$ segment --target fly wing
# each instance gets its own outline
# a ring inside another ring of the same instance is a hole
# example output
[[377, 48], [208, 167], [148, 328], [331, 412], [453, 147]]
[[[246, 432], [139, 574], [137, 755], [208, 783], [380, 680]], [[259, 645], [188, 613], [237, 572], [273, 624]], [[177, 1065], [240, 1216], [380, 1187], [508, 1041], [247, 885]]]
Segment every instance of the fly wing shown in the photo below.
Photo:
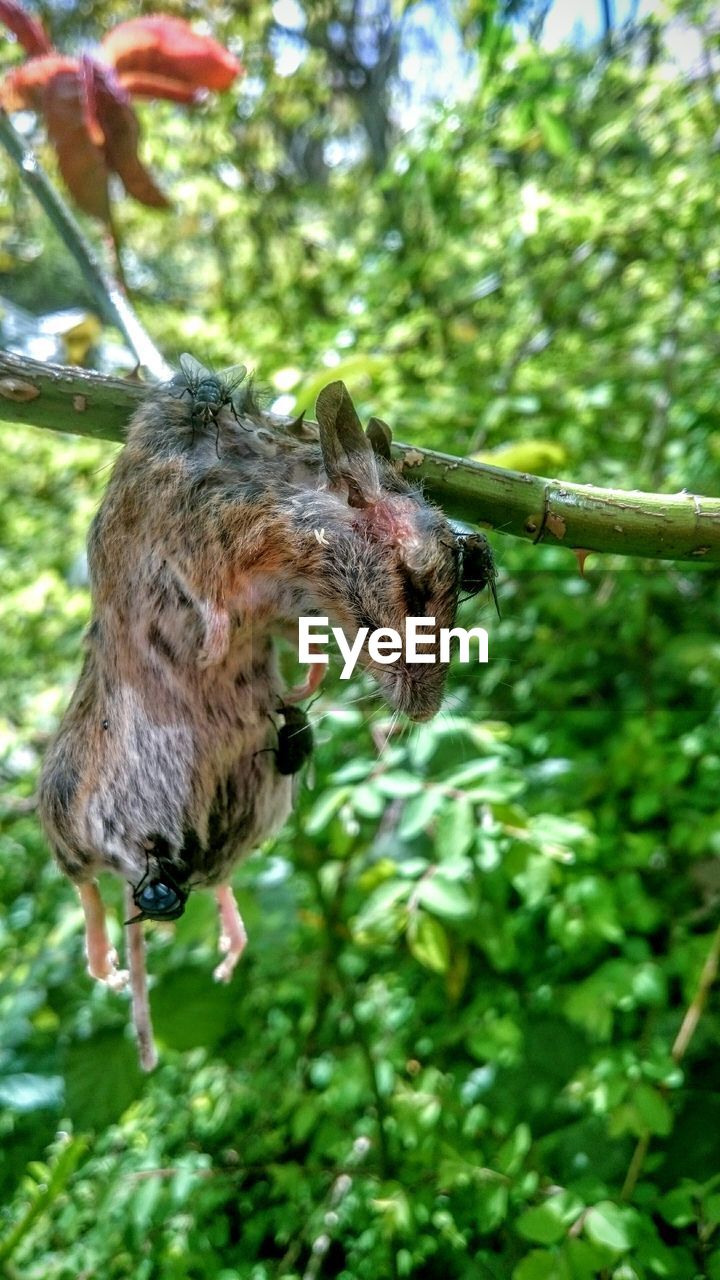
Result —
[[247, 366], [240, 364], [223, 369], [219, 376], [227, 391], [231, 395], [236, 388], [244, 381], [247, 375]]
[[182, 354], [179, 359], [179, 364], [187, 385], [190, 386], [198, 382], [213, 376], [211, 372], [204, 366], [191, 354], [186, 352]]

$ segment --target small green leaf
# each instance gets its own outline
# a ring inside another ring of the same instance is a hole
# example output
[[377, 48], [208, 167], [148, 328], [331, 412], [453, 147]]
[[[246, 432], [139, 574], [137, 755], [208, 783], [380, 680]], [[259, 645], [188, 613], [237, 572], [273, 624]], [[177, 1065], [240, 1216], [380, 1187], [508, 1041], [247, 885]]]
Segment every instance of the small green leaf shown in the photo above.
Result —
[[351, 802], [354, 810], [363, 817], [374, 819], [380, 817], [385, 808], [385, 801], [376, 782], [358, 785], [351, 793]]
[[420, 904], [441, 918], [453, 920], [466, 919], [472, 915], [474, 910], [472, 901], [467, 890], [460, 882], [450, 879], [441, 872], [436, 872], [422, 881], [417, 890], [417, 899]]
[[674, 1189], [661, 1197], [658, 1206], [659, 1212], [666, 1222], [674, 1227], [681, 1228], [686, 1227], [698, 1217], [698, 1209], [694, 1184], [688, 1184]]
[[465, 798], [457, 798], [444, 806], [439, 815], [436, 826], [435, 845], [439, 860], [447, 857], [455, 859], [463, 856], [473, 844], [477, 829], [474, 806], [470, 800]]
[[566, 1190], [549, 1198], [543, 1203], [522, 1213], [517, 1220], [516, 1227], [521, 1234], [531, 1241], [547, 1245], [557, 1243], [565, 1237], [568, 1227], [578, 1218], [584, 1206], [580, 1199]]
[[404, 807], [398, 828], [398, 837], [403, 841], [410, 841], [429, 826], [437, 812], [445, 802], [445, 798], [441, 790], [436, 787], [430, 787], [410, 799]]
[[409, 773], [399, 770], [378, 775], [373, 784], [381, 794], [390, 798], [402, 798], [416, 796], [423, 788], [423, 783], [421, 779]]
[[565, 1280], [565, 1275], [556, 1253], [545, 1250], [534, 1250], [522, 1259], [514, 1269], [512, 1273], [512, 1280]]
[[446, 931], [437, 919], [418, 910], [412, 917], [407, 933], [409, 950], [416, 960], [425, 967], [439, 974], [447, 972], [450, 961], [450, 946]]
[[532, 1136], [530, 1128], [526, 1123], [522, 1122], [516, 1126], [513, 1132], [498, 1150], [493, 1162], [495, 1168], [500, 1172], [512, 1177], [516, 1176], [519, 1171], [532, 1143]]
[[554, 1211], [550, 1203], [526, 1210], [520, 1215], [515, 1224], [518, 1231], [527, 1239], [533, 1242], [548, 1245], [557, 1243], [564, 1237], [566, 1229], [564, 1224]]
[[506, 1218], [508, 1207], [508, 1189], [506, 1185], [501, 1184], [491, 1184], [478, 1187], [476, 1194], [476, 1212], [478, 1227], [481, 1232], [488, 1233], [495, 1231]]
[[572, 133], [563, 119], [558, 115], [538, 103], [535, 109], [535, 119], [548, 151], [553, 155], [559, 158], [567, 156], [573, 149], [573, 140]]
[[591, 1241], [599, 1245], [603, 1245], [616, 1252], [621, 1253], [629, 1249], [632, 1243], [627, 1228], [627, 1212], [609, 1201], [601, 1201], [587, 1212], [584, 1223], [584, 1229]]
[[303, 830], [310, 835], [316, 834], [325, 829], [351, 793], [348, 787], [341, 787], [328, 791], [320, 797], [303, 822]]

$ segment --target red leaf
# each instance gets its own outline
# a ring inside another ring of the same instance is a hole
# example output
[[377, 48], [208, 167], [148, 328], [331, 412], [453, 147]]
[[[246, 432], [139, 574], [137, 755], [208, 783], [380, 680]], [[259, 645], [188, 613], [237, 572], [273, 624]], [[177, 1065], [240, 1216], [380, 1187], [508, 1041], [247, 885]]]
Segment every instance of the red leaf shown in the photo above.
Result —
[[80, 60], [79, 72], [83, 97], [83, 107], [87, 131], [94, 144], [99, 147], [103, 147], [105, 142], [105, 134], [98, 117], [98, 113], [95, 88], [95, 68], [97, 64], [88, 55], [83, 55]]
[[146, 73], [197, 88], [226, 90], [242, 69], [237, 59], [214, 39], [197, 34], [184, 20], [166, 15], [156, 15], [129, 20], [114, 28], [103, 40], [104, 51], [122, 80], [125, 74]]
[[93, 97], [98, 120], [104, 136], [104, 151], [109, 167], [119, 175], [128, 193], [139, 201], [152, 207], [165, 208], [169, 203], [165, 195], [156, 185], [150, 173], [141, 162], [138, 155], [139, 125], [128, 95], [118, 82], [112, 70], [93, 62]]
[[58, 60], [72, 65], [56, 70], [43, 87], [38, 105], [45, 119], [49, 138], [56, 150], [61, 173], [76, 202], [85, 212], [104, 221], [109, 222], [108, 170], [103, 152], [94, 142], [88, 130], [86, 94], [79, 63], [68, 59]]
[[13, 69], [7, 74], [0, 87], [0, 100], [7, 111], [13, 111], [27, 108], [39, 110], [42, 108], [42, 95], [47, 84], [58, 74], [77, 74], [78, 64], [76, 59], [67, 57], [58, 53], [51, 54], [31, 59], [23, 65]]
[[123, 88], [134, 97], [169, 100], [190, 104], [197, 102], [200, 97], [200, 92], [189, 84], [163, 76], [145, 72], [124, 72], [118, 76]]
[[0, 0], [0, 19], [11, 31], [28, 54], [32, 56], [40, 56], [53, 52], [53, 46], [41, 23], [30, 15], [14, 0]]

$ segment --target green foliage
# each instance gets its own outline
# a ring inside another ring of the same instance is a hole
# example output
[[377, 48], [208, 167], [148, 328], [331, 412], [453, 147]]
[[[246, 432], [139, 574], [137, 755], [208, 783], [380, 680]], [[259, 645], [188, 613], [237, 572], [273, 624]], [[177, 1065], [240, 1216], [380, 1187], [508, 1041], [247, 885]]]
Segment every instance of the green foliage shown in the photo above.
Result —
[[[434, 1277], [462, 1280], [681, 1280], [720, 1275], [718, 1010], [711, 997], [682, 1063], [670, 1052], [712, 946], [718, 896], [719, 688], [717, 576], [697, 569], [590, 562], [584, 580], [564, 552], [497, 544], [503, 621], [480, 609], [491, 636], [488, 668], [453, 670], [446, 712], [431, 724], [398, 730], [362, 681], [330, 683], [311, 713], [319, 746], [294, 819], [274, 844], [240, 867], [235, 880], [251, 943], [231, 986], [212, 986], [215, 913], [209, 896], [195, 895], [177, 926], [148, 925], [151, 997], [162, 1063], [150, 1079], [137, 1072], [126, 1000], [92, 987], [83, 970], [80, 907], [50, 863], [31, 804], [39, 757], [74, 681], [88, 608], [83, 543], [114, 449], [20, 429], [5, 432], [2, 489], [0, 916], [0, 1272], [33, 1280], [123, 1280]], [[386, 416], [401, 437], [455, 451], [555, 445], [572, 479], [718, 492], [720, 445], [715, 369], [720, 255], [715, 108], [707, 81], [674, 79], [636, 47], [607, 58], [517, 44], [482, 5], [462, 18], [468, 40], [477, 25], [481, 65], [494, 68], [460, 106], [432, 111], [423, 125], [397, 142], [386, 169], [371, 181], [365, 161], [339, 163], [314, 184], [290, 166], [291, 141], [333, 97], [326, 64], [314, 49], [291, 78], [276, 74], [268, 48], [269, 8], [214, 12], [213, 32], [225, 42], [244, 36], [256, 86], [186, 117], [168, 108], [147, 139], [149, 160], [175, 191], [173, 215], [123, 208], [128, 264], [145, 322], [166, 349], [258, 366], [260, 381], [305, 407], [328, 378], [343, 375], [363, 408]], [[19, 259], [2, 285], [28, 300], [32, 279]], [[26, 207], [14, 239], [31, 248], [43, 234]], [[94, 6], [94, 31], [130, 13], [110, 4]], [[335, 101], [329, 132], [348, 137], [348, 119]], [[101, 886], [122, 919], [119, 886]]]

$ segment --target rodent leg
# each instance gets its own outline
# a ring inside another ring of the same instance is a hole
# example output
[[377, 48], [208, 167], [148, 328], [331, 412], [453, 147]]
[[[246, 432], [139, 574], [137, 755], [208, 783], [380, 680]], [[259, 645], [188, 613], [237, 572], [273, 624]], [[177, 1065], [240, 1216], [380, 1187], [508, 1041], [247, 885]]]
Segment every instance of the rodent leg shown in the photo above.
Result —
[[308, 668], [308, 674], [304, 683], [293, 687], [283, 695], [284, 701], [288, 703], [296, 703], [310, 696], [318, 688], [324, 677], [328, 665], [318, 662], [311, 664]]
[[228, 982], [244, 950], [247, 940], [245, 927], [230, 885], [222, 885], [215, 891], [220, 917], [221, 930], [219, 946], [225, 957], [215, 969], [213, 975], [216, 981]]
[[107, 931], [105, 909], [96, 882], [88, 882], [79, 886], [79, 894], [85, 918], [86, 930], [86, 952], [88, 960], [88, 970], [91, 976], [105, 983], [112, 991], [122, 991], [127, 985], [130, 976], [127, 971], [118, 969], [118, 955], [110, 943]]

